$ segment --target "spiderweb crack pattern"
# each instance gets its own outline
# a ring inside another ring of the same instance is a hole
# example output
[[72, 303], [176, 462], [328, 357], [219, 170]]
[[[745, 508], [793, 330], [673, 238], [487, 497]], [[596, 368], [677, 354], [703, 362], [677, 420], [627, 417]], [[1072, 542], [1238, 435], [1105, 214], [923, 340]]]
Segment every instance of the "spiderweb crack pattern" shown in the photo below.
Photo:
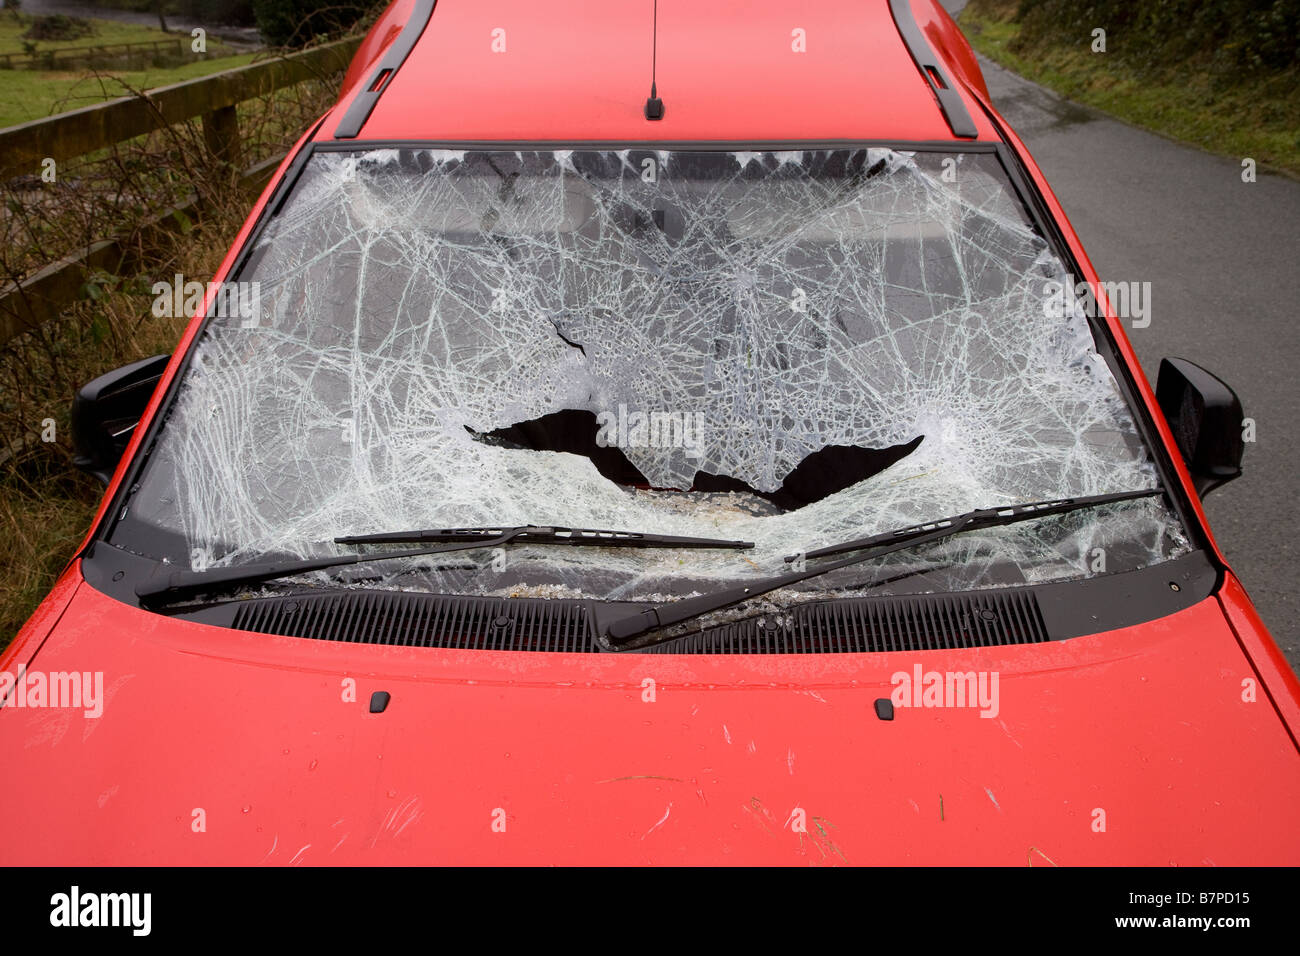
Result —
[[[194, 567], [255, 560], [263, 554], [333, 554], [333, 536], [390, 529], [538, 523], [744, 538], [758, 544], [750, 554], [520, 549], [518, 560], [564, 594], [647, 597], [685, 577], [706, 584], [774, 569], [789, 552], [987, 505], [1155, 486], [1155, 472], [1080, 309], [1056, 319], [1043, 310], [1046, 283], [1067, 281], [1064, 266], [1028, 222], [991, 156], [963, 155], [952, 183], [932, 156], [877, 149], [772, 153], [606, 152], [474, 152], [394, 149], [314, 155], [280, 214], [262, 234], [240, 279], [261, 282], [257, 320], [214, 319], [200, 346], [132, 510], [137, 518], [184, 533]], [[925, 436], [917, 450], [885, 471], [794, 512], [758, 514], [740, 494], [640, 492], [611, 483], [583, 456], [486, 444], [472, 436], [566, 409], [609, 412], [620, 407], [700, 417], [700, 448], [629, 447], [622, 450], [656, 489], [688, 489], [698, 468], [772, 492], [807, 455], [831, 444], [884, 448]], [[1175, 517], [1151, 498], [1116, 509], [981, 533], [886, 559], [882, 574], [934, 563], [952, 587], [986, 586], [996, 562], [1012, 561], [1030, 581], [1091, 574], [1081, 556], [1096, 547], [1127, 548], [1148, 564], [1188, 550]], [[459, 590], [491, 591], [496, 579], [487, 573], [455, 578]]]

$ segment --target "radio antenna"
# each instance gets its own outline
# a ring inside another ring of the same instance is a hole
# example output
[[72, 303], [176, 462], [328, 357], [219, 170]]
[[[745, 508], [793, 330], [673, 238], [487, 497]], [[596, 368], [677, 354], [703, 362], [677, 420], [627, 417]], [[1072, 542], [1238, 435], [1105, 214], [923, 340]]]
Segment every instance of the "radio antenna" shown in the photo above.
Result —
[[665, 111], [664, 102], [658, 97], [656, 83], [657, 57], [657, 0], [653, 0], [652, 51], [652, 81], [650, 95], [644, 106], [644, 115], [647, 120], [661, 120]]

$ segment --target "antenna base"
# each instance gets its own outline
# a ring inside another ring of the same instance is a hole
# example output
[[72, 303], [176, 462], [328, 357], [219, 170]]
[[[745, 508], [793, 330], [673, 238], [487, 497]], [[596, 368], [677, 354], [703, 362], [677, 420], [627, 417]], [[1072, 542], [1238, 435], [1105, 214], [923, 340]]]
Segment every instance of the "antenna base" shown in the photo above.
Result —
[[664, 104], [662, 100], [656, 96], [652, 96], [647, 99], [644, 108], [645, 119], [653, 121], [661, 120], [664, 116], [665, 110]]

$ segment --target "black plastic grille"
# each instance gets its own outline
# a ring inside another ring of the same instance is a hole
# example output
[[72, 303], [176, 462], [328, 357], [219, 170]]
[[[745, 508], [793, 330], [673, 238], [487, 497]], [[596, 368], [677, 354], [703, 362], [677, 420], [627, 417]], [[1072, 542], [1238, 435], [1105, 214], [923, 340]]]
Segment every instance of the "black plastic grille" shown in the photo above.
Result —
[[806, 605], [783, 615], [774, 615], [727, 624], [646, 649], [646, 653], [781, 654], [911, 651], [1036, 643], [1050, 640], [1035, 598], [1030, 590], [972, 592], [958, 595], [925, 595], [865, 599]]
[[[802, 605], [784, 614], [754, 617], [687, 635], [639, 652], [665, 654], [772, 654], [910, 651], [1037, 643], [1049, 640], [1034, 593], [1028, 589], [974, 591], [962, 594], [884, 597]], [[359, 590], [318, 595], [297, 595], [245, 602], [238, 607], [231, 626], [238, 629], [282, 636], [361, 643], [427, 647], [556, 652], [597, 652], [594, 625], [586, 604], [536, 599], [453, 598], [413, 593]]]
[[277, 635], [359, 643], [450, 648], [568, 652], [595, 651], [587, 607], [577, 603], [529, 599], [497, 599], [451, 598], [402, 592], [354, 591], [317, 596], [297, 596], [249, 602], [238, 609], [232, 626], [238, 629]]

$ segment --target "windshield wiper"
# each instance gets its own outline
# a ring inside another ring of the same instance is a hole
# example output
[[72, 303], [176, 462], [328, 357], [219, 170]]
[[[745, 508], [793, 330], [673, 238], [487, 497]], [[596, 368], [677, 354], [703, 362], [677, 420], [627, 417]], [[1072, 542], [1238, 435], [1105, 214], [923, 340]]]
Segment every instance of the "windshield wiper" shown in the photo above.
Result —
[[513, 528], [471, 528], [416, 530], [338, 537], [333, 540], [341, 544], [481, 541], [508, 533], [520, 543], [568, 544], [577, 546], [679, 548], [714, 548], [745, 549], [754, 547], [753, 542], [649, 533], [547, 526], [522, 526]]
[[[636, 642], [637, 638], [653, 630], [682, 622], [802, 581], [919, 544], [940, 540], [964, 531], [999, 526], [1111, 503], [1163, 494], [1159, 488], [1029, 503], [982, 509], [809, 551], [801, 557], [812, 558], [858, 551], [862, 553], [815, 567], [762, 579], [745, 586], [732, 588], [626, 614], [606, 621], [599, 632], [603, 642], [611, 649], [648, 646], [672, 639], [667, 637], [647, 642]], [[786, 557], [789, 563], [801, 556]]]
[[142, 606], [182, 599], [223, 588], [257, 583], [318, 570], [407, 557], [415, 557], [499, 546], [516, 540], [520, 543], [583, 545], [609, 547], [716, 548], [744, 549], [754, 547], [752, 542], [590, 529], [579, 529], [528, 525], [509, 528], [471, 528], [434, 531], [398, 532], [386, 535], [338, 537], [336, 543], [356, 543], [418, 541], [452, 542], [435, 547], [244, 565], [213, 569], [166, 572], [160, 564], [152, 578], [135, 589]]

